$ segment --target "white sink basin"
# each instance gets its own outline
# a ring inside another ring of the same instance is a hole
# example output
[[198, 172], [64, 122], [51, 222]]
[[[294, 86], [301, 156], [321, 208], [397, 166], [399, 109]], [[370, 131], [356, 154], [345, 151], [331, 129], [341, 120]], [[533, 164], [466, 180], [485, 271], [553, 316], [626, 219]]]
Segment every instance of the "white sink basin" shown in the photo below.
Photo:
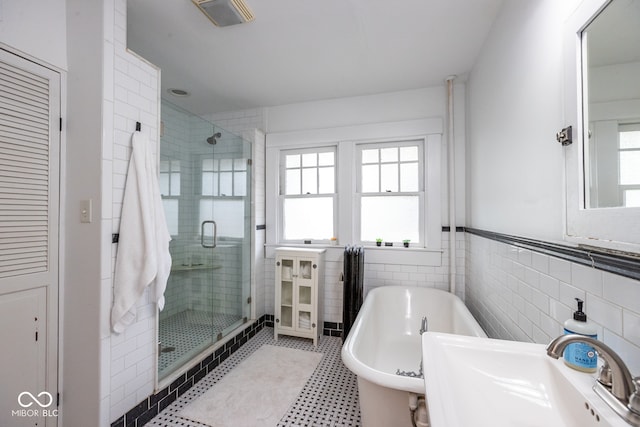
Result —
[[595, 374], [587, 374], [570, 369], [561, 360], [556, 360], [546, 355], [546, 345], [429, 332], [422, 335], [422, 350], [426, 395], [431, 427], [457, 427], [480, 426], [503, 427], [533, 426], [556, 427], [628, 427], [627, 423], [610, 409], [604, 401], [592, 390]]

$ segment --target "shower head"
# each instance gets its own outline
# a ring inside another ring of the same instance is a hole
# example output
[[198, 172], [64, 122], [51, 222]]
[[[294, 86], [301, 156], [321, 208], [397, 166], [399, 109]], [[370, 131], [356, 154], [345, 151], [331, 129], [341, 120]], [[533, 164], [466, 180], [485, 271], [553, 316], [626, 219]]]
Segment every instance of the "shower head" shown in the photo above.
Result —
[[219, 132], [215, 133], [206, 139], [207, 143], [214, 145], [217, 143], [217, 138], [220, 138], [222, 133]]

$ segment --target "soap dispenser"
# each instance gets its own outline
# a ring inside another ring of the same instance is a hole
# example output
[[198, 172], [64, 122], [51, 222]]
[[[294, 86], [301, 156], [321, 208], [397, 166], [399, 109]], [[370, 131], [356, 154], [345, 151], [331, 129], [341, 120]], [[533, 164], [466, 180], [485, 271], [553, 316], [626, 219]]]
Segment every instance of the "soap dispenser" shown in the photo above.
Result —
[[[564, 361], [566, 365], [574, 369], [585, 372], [595, 372], [597, 368], [597, 354], [595, 349], [591, 346], [585, 343], [577, 342], [568, 345], [564, 351]], [[573, 314], [573, 318], [564, 322], [564, 334], [577, 334], [597, 339], [597, 329], [594, 324], [588, 321], [586, 315], [583, 311], [583, 301], [576, 297], [577, 305], [577, 310]]]

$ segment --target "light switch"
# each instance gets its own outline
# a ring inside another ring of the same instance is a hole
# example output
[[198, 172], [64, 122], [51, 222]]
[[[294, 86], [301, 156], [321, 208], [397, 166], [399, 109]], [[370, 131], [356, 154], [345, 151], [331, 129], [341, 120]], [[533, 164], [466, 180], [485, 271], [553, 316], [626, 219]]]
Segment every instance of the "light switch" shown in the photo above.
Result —
[[86, 200], [81, 200], [80, 204], [81, 222], [82, 223], [91, 223], [92, 221], [92, 202], [91, 198]]

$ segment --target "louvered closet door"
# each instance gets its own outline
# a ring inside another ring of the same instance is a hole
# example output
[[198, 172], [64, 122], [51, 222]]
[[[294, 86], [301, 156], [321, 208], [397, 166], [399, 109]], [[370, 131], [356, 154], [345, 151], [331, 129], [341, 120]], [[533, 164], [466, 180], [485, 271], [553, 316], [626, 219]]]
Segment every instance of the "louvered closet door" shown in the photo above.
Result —
[[[56, 416], [42, 416], [56, 408], [57, 377], [58, 253], [60, 109], [60, 75], [56, 72], [0, 49], [0, 322], [2, 345], [0, 352], [0, 425], [56, 426]], [[24, 409], [18, 400], [19, 394], [26, 391], [35, 396], [41, 395], [38, 403], [23, 395], [22, 403], [40, 411], [20, 415], [19, 410]], [[43, 391], [53, 396], [54, 402], [50, 403]]]

